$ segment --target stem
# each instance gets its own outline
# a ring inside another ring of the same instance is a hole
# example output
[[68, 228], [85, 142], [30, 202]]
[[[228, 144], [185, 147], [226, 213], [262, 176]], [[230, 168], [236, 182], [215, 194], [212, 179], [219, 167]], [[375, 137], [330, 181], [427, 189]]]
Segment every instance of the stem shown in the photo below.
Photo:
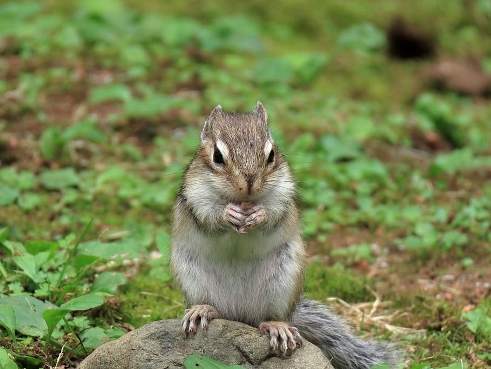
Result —
[[81, 338], [77, 332], [75, 330], [69, 323], [66, 319], [67, 318], [63, 318], [64, 323], [65, 321], [66, 326], [68, 326], [70, 330], [77, 338], [78, 339], [81, 346], [84, 352], [84, 354], [87, 354], [88, 352], [83, 343]]
[[66, 269], [68, 265], [68, 261], [73, 257], [74, 257], [80, 244], [90, 229], [93, 223], [93, 217], [85, 226], [83, 230], [79, 236], [73, 248], [69, 249], [68, 256], [66, 262], [64, 263], [58, 279], [55, 286], [55, 289], [57, 289], [66, 273]]

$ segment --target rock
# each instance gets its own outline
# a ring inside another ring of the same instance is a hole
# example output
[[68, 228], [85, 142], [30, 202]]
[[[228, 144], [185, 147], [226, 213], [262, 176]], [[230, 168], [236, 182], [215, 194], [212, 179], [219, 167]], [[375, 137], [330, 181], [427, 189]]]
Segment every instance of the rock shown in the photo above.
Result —
[[304, 346], [293, 353], [290, 357], [284, 358], [276, 357], [270, 353], [268, 338], [260, 335], [257, 329], [241, 323], [217, 319], [212, 321], [207, 332], [200, 332], [194, 337], [185, 339], [181, 331], [181, 324], [179, 320], [168, 320], [151, 323], [129, 333], [117, 340], [106, 343], [97, 349], [80, 364], [79, 369], [106, 369], [110, 368], [125, 369], [172, 369], [183, 368], [183, 361], [192, 353], [209, 357], [227, 364], [240, 364], [245, 369], [255, 368], [268, 369], [332, 369], [330, 362], [316, 346], [304, 340]]

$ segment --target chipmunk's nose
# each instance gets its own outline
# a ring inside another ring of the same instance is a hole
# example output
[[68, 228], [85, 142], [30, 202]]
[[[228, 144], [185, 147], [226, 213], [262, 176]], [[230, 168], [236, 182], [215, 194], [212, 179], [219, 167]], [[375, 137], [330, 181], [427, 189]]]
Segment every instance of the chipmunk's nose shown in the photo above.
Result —
[[250, 195], [251, 195], [254, 183], [255, 177], [253, 174], [249, 174], [244, 176], [246, 177], [245, 178], [247, 186], [247, 194]]

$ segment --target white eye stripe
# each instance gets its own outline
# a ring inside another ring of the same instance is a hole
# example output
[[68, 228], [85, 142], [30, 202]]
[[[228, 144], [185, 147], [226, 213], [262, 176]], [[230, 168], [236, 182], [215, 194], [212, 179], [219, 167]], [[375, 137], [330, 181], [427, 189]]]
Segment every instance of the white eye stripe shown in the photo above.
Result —
[[228, 148], [224, 142], [220, 140], [217, 140], [216, 143], [217, 148], [218, 148], [224, 157], [226, 158], [229, 156], [229, 152]]
[[219, 153], [218, 157], [221, 158], [219, 157], [223, 158], [219, 160], [222, 162], [219, 164], [223, 163], [223, 159], [228, 159], [228, 156], [229, 152], [228, 148], [223, 141], [219, 140], [217, 140], [211, 152], [211, 156], [210, 160], [213, 162], [216, 162], [215, 153], [217, 150]]
[[271, 151], [273, 146], [271, 141], [269, 140], [267, 140], [264, 149], [265, 157], [268, 157]]

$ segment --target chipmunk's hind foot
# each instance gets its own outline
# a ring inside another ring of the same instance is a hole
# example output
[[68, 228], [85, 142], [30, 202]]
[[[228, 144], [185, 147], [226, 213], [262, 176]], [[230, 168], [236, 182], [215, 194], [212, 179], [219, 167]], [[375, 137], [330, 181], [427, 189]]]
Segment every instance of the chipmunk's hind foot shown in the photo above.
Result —
[[290, 356], [297, 348], [302, 346], [303, 342], [299, 332], [296, 328], [284, 322], [268, 321], [269, 322], [264, 322], [259, 325], [259, 329], [262, 334], [268, 334], [270, 338], [270, 346], [273, 352], [278, 353], [283, 356]]

